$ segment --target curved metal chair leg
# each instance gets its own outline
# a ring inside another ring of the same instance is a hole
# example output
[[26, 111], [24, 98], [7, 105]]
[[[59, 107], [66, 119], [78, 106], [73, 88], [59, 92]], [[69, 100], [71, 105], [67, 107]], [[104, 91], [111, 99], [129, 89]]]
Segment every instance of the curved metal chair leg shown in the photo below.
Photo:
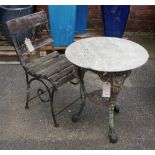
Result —
[[26, 72], [26, 77], [27, 89], [27, 93], [26, 100], [25, 109], [29, 109], [29, 105], [28, 104], [30, 97], [30, 85], [28, 75]]
[[[53, 106], [53, 102], [54, 92], [56, 89], [55, 87], [52, 88], [52, 92], [50, 92], [50, 89], [42, 79], [36, 78], [31, 78], [28, 82], [28, 77], [26, 77], [27, 79], [27, 87], [30, 88], [31, 81], [32, 82], [36, 80], [41, 82], [45, 87], [49, 95], [49, 100], [45, 101], [45, 102], [49, 101], [51, 106], [52, 118], [53, 118], [54, 126], [57, 127], [59, 126], [56, 121], [56, 119]], [[29, 92], [27, 93], [27, 97], [26, 108], [28, 107]], [[44, 91], [41, 89], [40, 88], [38, 94], [40, 92], [41, 93]], [[43, 101], [43, 100], [40, 96], [41, 101]]]
[[77, 68], [77, 73], [79, 78], [80, 86], [80, 94], [81, 102], [79, 111], [77, 113], [73, 114], [72, 118], [72, 122], [76, 122], [80, 120], [80, 117], [83, 110], [85, 106], [86, 93], [83, 79], [84, 77], [85, 72], [80, 69], [82, 68]]
[[49, 98], [51, 106], [52, 117], [53, 119], [54, 125], [55, 127], [59, 127], [59, 125], [57, 124], [55, 115], [53, 105], [54, 91], [55, 91], [53, 87], [52, 92], [47, 91], [49, 92], [49, 97], [51, 98]]

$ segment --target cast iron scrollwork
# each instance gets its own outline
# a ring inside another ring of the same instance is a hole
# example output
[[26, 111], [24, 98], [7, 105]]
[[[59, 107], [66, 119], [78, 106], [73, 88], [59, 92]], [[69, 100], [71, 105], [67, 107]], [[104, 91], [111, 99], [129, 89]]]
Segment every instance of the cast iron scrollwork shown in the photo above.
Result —
[[45, 100], [46, 99], [43, 99], [42, 95], [46, 93], [45, 92], [43, 89], [39, 88], [37, 91], [37, 94], [40, 100], [45, 103], [48, 102], [49, 102], [49, 98]]
[[[53, 120], [55, 127], [58, 127], [59, 126], [56, 121], [54, 110], [53, 105], [53, 101], [54, 91], [57, 90], [53, 84], [51, 88], [48, 87], [48, 86], [42, 79], [38, 78], [34, 77], [36, 78], [31, 78], [29, 81], [28, 76], [26, 73], [27, 87], [27, 97], [25, 109], [26, 107], [26, 109], [29, 108], [28, 103], [29, 101], [33, 99], [32, 97], [30, 100], [30, 86], [33, 81], [38, 81], [40, 82], [45, 86], [46, 90], [47, 91], [43, 91], [43, 89], [39, 88], [37, 92], [37, 96], [36, 97], [38, 96], [42, 102], [47, 102], [49, 101], [51, 105], [51, 110], [53, 118]], [[49, 98], [46, 100], [44, 100], [41, 96], [46, 92], [48, 92]]]

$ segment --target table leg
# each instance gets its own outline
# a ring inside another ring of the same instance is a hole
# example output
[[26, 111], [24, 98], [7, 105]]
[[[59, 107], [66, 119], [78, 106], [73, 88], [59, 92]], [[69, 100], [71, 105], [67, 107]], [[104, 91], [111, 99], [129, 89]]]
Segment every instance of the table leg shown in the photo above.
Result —
[[115, 104], [117, 96], [113, 93], [113, 90], [111, 93], [111, 96], [109, 100], [108, 116], [109, 122], [109, 130], [108, 135], [109, 137], [109, 141], [113, 143], [116, 143], [118, 139], [117, 136], [117, 135], [114, 128], [114, 113], [116, 106]]
[[105, 73], [98, 72], [98, 74], [101, 80], [104, 82], [106, 81], [111, 83], [111, 97], [109, 99], [109, 107], [108, 112], [109, 126], [109, 130], [108, 134], [109, 138], [109, 141], [113, 143], [116, 143], [118, 139], [117, 136], [116, 131], [115, 133], [114, 122], [114, 112], [119, 112], [119, 105], [116, 104], [116, 101], [117, 97], [123, 86], [125, 79], [130, 75], [131, 71], [126, 71], [124, 72], [117, 72], [109, 73], [105, 74]]
[[108, 134], [110, 142], [115, 143], [116, 143], [118, 139], [117, 136], [117, 135], [114, 128], [114, 112], [119, 112], [119, 107], [120, 106], [116, 105], [116, 101], [117, 97], [123, 86], [125, 80], [129, 75], [131, 72], [132, 71], [127, 71], [125, 72], [115, 73], [110, 76], [111, 88], [111, 96], [109, 100], [109, 132]]
[[80, 94], [81, 102], [79, 111], [72, 116], [72, 122], [77, 122], [80, 118], [82, 112], [85, 106], [86, 93], [84, 83], [84, 79], [83, 81], [84, 78], [85, 70], [83, 70], [83, 69], [79, 67], [75, 67], [75, 71], [76, 75], [79, 80], [80, 86]]

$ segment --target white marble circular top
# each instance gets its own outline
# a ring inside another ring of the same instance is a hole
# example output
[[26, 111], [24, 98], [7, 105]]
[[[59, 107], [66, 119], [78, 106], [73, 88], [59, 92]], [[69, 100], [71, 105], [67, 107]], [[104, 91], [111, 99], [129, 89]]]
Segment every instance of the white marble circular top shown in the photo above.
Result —
[[90, 38], [82, 39], [73, 43], [69, 46], [67, 48], [65, 52], [65, 54], [68, 60], [74, 64], [81, 67], [98, 71], [109, 72], [116, 72], [130, 70], [138, 67], [146, 63], [149, 57], [148, 53], [143, 47], [136, 43], [125, 39], [116, 38], [112, 37], [94, 37]]

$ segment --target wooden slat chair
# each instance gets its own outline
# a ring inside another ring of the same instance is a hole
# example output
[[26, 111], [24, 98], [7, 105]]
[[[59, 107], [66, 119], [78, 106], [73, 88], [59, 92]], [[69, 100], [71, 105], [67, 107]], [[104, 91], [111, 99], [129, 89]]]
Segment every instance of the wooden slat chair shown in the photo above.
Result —
[[[45, 87], [47, 93], [48, 91], [49, 99], [45, 100], [41, 97], [44, 92], [46, 92], [41, 89], [40, 90], [39, 88], [37, 92], [40, 99], [45, 102], [45, 101], [49, 101], [51, 105], [51, 110], [55, 127], [59, 126], [58, 125], [56, 121], [55, 115], [53, 107], [53, 98], [55, 90], [60, 86], [65, 83], [75, 78], [73, 71], [73, 65], [66, 59], [64, 55], [60, 55], [57, 51], [52, 52], [52, 53], [40, 58], [36, 57], [37, 50], [47, 44], [51, 43], [51, 37], [49, 36], [44, 37], [44, 38], [36, 39], [36, 35], [40, 32], [47, 31], [49, 31], [49, 28], [47, 16], [45, 12], [41, 11], [36, 13], [11, 20], [7, 22], [8, 28], [13, 41], [14, 46], [16, 50], [19, 60], [26, 74], [27, 90], [27, 95], [25, 108], [29, 108], [28, 103], [33, 98], [30, 98], [30, 85], [33, 81], [37, 80], [41, 82]], [[29, 50], [24, 41], [20, 39], [19, 35], [22, 34], [26, 37], [23, 38], [26, 38], [28, 33], [32, 32], [31, 42], [33, 46], [34, 50], [31, 54]], [[47, 82], [51, 84], [50, 88], [48, 83]]]

